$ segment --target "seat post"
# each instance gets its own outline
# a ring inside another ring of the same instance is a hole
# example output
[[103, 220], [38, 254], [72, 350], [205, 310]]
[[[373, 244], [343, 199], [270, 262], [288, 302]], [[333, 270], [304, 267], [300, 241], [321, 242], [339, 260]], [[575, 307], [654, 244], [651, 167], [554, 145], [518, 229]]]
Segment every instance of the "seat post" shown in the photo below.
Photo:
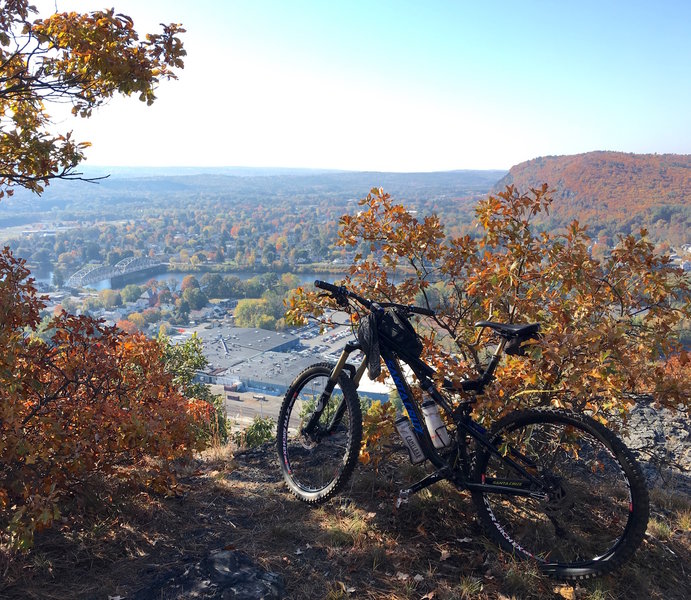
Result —
[[507, 340], [502, 336], [498, 345], [480, 379], [482, 388], [493, 380], [494, 374], [502, 356]]

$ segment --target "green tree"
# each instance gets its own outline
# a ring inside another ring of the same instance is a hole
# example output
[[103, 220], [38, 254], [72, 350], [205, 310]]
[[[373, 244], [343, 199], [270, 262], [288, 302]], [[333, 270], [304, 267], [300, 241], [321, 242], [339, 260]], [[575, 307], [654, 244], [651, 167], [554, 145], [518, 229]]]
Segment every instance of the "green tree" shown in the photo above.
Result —
[[205, 273], [200, 280], [200, 286], [208, 298], [221, 298], [228, 297], [224, 295], [225, 290], [223, 288], [223, 277], [217, 273]]
[[135, 329], [139, 331], [144, 331], [146, 324], [146, 320], [142, 313], [138, 312], [133, 312], [128, 315], [127, 320], [134, 325]]
[[[91, 313], [103, 308], [103, 302], [100, 297], [88, 296], [83, 300], [82, 305], [82, 310], [86, 312]], [[72, 310], [67, 312], [73, 312]]]
[[65, 276], [62, 270], [56, 268], [53, 272], [53, 277], [52, 282], [56, 287], [60, 287], [64, 284], [65, 280]]
[[253, 326], [263, 329], [270, 330], [275, 330], [277, 321], [275, 317], [271, 315], [267, 314], [259, 314], [254, 318]]
[[99, 298], [104, 308], [109, 309], [122, 305], [122, 298], [120, 292], [115, 290], [110, 289], [106, 289], [99, 292]]
[[126, 302], [133, 302], [139, 299], [143, 292], [143, 289], [139, 286], [135, 284], [127, 284], [121, 291], [122, 300]]
[[257, 275], [251, 278], [244, 281], [240, 282], [239, 287], [239, 293], [243, 294], [245, 298], [259, 298], [265, 289], [265, 286]]
[[256, 326], [256, 320], [259, 315], [263, 314], [263, 309], [266, 303], [266, 301], [262, 299], [243, 299], [238, 301], [234, 314], [235, 318], [235, 324], [240, 327], [252, 327]]
[[192, 287], [187, 287], [182, 294], [182, 298], [189, 306], [193, 310], [199, 310], [208, 304], [208, 298], [200, 288]]
[[238, 276], [232, 275], [227, 275], [223, 277], [223, 289], [222, 298], [232, 298], [241, 295], [241, 280]]
[[190, 306], [188, 302], [182, 298], [178, 298], [175, 303], [175, 319], [178, 324], [183, 324], [188, 322], [189, 318]]
[[254, 448], [260, 446], [265, 443], [275, 439], [275, 431], [276, 425], [274, 421], [271, 417], [263, 417], [256, 415], [250, 425], [243, 431], [236, 432], [233, 436], [233, 440], [235, 444], [242, 448]]
[[71, 297], [67, 297], [62, 300], [60, 305], [62, 309], [66, 312], [70, 313], [74, 313], [77, 309], [77, 305], [75, 301]]
[[295, 289], [300, 286], [300, 279], [295, 275], [291, 273], [285, 273], [281, 275], [280, 282], [281, 286], [284, 291], [289, 291]]
[[172, 373], [174, 382], [179, 388], [183, 395], [189, 398], [195, 398], [207, 402], [215, 407], [216, 415], [216, 433], [220, 436], [222, 441], [226, 441], [229, 431], [222, 396], [212, 393], [209, 386], [198, 381], [197, 373], [201, 371], [209, 364], [203, 353], [203, 346], [200, 338], [195, 334], [183, 342], [174, 345], [164, 333], [159, 333], [158, 340], [164, 349], [164, 361], [167, 372]]

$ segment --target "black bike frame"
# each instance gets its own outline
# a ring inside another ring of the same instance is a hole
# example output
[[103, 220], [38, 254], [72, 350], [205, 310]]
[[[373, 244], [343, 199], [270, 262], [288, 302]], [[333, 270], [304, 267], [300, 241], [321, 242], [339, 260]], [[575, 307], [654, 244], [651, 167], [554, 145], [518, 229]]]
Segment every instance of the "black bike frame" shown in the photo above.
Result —
[[[443, 479], [449, 479], [460, 488], [488, 493], [546, 498], [546, 494], [540, 491], [543, 487], [543, 483], [527, 470], [535, 467], [534, 463], [513, 448], [508, 448], [506, 453], [500, 452], [486, 436], [486, 430], [471, 418], [467, 410], [459, 417], [447, 400], [433, 383], [434, 369], [416, 357], [406, 357], [401, 359], [409, 366], [420, 382], [421, 386], [454, 422], [457, 428], [458, 452], [465, 452], [467, 435], [471, 436], [479, 444], [508, 465], [525, 479], [487, 479], [480, 483], [468, 481], [468, 473], [457, 470], [435, 449], [424, 422], [424, 417], [404, 374], [399, 359], [392, 352], [382, 349], [382, 357], [391, 376], [410, 420], [412, 427], [425, 456], [438, 470], [401, 493], [404, 497]], [[348, 342], [333, 369], [315, 412], [303, 431], [311, 435], [319, 419], [323, 409], [342, 371], [346, 369], [357, 388], [366, 368], [366, 359], [357, 369], [345, 363], [351, 353], [360, 349], [360, 344]], [[493, 355], [485, 371], [479, 379], [462, 382], [462, 391], [481, 391], [492, 379], [505, 344], [503, 339]], [[342, 400], [325, 433], [330, 432], [342, 418], [346, 402]], [[444, 380], [443, 388], [454, 389], [452, 382]], [[522, 461], [525, 466], [516, 461]]]

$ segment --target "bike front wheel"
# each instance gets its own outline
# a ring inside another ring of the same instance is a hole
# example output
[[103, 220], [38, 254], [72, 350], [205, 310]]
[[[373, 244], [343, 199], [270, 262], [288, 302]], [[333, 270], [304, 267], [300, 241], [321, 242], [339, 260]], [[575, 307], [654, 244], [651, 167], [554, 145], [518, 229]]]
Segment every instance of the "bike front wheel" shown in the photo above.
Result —
[[362, 420], [358, 397], [354, 385], [346, 373], [342, 372], [332, 390], [329, 381], [333, 365], [321, 363], [307, 368], [293, 381], [284, 398], [279, 415], [277, 435], [277, 447], [283, 476], [289, 488], [299, 499], [309, 503], [320, 503], [326, 501], [340, 490], [350, 477], [356, 465], [359, 453], [362, 433]]
[[475, 459], [473, 478], [476, 482], [505, 486], [526, 486], [535, 494], [531, 496], [475, 491], [473, 495], [480, 521], [489, 535], [499, 546], [518, 557], [535, 560], [543, 572], [561, 579], [586, 579], [604, 574], [618, 567], [632, 556], [644, 537], [649, 515], [649, 502], [645, 479], [632, 453], [616, 435], [590, 417], [561, 410], [535, 409], [511, 413], [497, 422], [488, 436], [497, 453], [481, 447]]

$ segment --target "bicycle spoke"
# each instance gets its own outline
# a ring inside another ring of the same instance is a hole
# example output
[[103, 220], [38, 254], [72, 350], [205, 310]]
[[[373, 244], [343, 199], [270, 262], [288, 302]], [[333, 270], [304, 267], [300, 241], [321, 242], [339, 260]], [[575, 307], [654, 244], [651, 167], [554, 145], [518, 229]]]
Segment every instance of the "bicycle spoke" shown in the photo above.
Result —
[[[621, 548], [630, 553], [641, 540], [647, 518], [647, 495], [640, 471], [632, 467], [633, 459], [627, 456], [625, 448], [612, 434], [585, 417], [535, 410], [504, 418], [506, 424], [497, 436], [503, 446], [513, 450], [512, 455], [521, 454], [535, 464], [535, 475], [541, 482], [540, 491], [546, 493], [547, 500], [530, 497], [476, 492], [474, 497], [486, 526], [502, 546], [538, 560], [549, 570], [556, 569], [562, 574], [592, 572], [611, 568], [607, 563]], [[516, 470], [503, 458], [487, 452], [476, 469], [476, 477], [510, 481], [517, 476]], [[633, 475], [636, 488], [636, 503], [630, 486]], [[637, 513], [632, 512], [634, 505], [641, 508]], [[613, 444], [620, 446], [615, 452]]]
[[[279, 418], [278, 448], [285, 479], [293, 492], [301, 499], [308, 502], [320, 502], [332, 495], [349, 476], [353, 469], [357, 458], [361, 428], [358, 398], [344, 374], [335, 386], [328, 386], [331, 369], [329, 365], [317, 365], [308, 369], [299, 376], [286, 394]], [[332, 387], [331, 393], [323, 393]], [[309, 431], [305, 430], [310, 422]]]

